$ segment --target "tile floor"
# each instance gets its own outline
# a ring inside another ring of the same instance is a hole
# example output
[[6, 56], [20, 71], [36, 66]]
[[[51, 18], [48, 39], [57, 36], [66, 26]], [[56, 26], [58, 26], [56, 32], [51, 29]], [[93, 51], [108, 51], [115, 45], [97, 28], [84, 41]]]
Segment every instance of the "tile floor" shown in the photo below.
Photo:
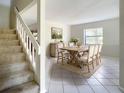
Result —
[[83, 77], [77, 74], [66, 70], [59, 67], [55, 65], [54, 64], [51, 70], [51, 72], [49, 84], [48, 93], [122, 93], [119, 89], [118, 87], [119, 83], [119, 63], [117, 59], [113, 58], [107, 58], [107, 57], [102, 59], [102, 66], [89, 78]]

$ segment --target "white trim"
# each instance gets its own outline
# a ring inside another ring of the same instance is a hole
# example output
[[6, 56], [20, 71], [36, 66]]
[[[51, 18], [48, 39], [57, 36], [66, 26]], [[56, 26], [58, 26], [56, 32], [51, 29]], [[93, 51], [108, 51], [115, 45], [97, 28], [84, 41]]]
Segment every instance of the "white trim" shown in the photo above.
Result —
[[119, 89], [123, 92], [124, 92], [124, 88], [120, 86], [119, 85]]
[[42, 90], [44, 91], [40, 91], [40, 93], [47, 93], [49, 91], [46, 90]]
[[48, 90], [45, 90], [45, 93], [48, 93]]
[[21, 15], [30, 8], [35, 4], [37, 3], [37, 0], [34, 0], [21, 11], [18, 13]]
[[46, 65], [45, 67], [46, 59], [46, 53], [45, 49], [46, 51], [45, 42], [45, 0], [37, 0], [38, 2], [37, 1], [38, 6], [37, 4], [38, 8], [37, 6], [38, 13], [37, 11], [38, 15], [37, 13], [38, 17], [37, 15], [38, 23], [38, 35], [39, 33], [38, 38], [41, 48], [40, 49], [41, 52], [40, 57], [40, 64], [39, 62], [40, 68], [40, 87], [41, 93], [43, 92], [43, 93], [47, 91], [45, 91], [46, 89], [46, 76], [45, 78], [46, 74], [45, 76], [46, 72], [45, 69]]

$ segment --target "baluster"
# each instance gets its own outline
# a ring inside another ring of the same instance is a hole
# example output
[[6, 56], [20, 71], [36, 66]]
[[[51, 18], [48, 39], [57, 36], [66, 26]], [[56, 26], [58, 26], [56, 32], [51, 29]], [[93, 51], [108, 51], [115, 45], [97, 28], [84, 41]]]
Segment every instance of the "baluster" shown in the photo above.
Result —
[[16, 29], [18, 32], [18, 25], [19, 27], [18, 21], [18, 17], [16, 15], [16, 21], [17, 19], [16, 24], [17, 24]]
[[20, 27], [19, 18], [18, 20], [18, 32], [20, 36]]
[[24, 44], [26, 47], [26, 40], [25, 36], [26, 34], [24, 30], [24, 38], [23, 36], [24, 40]]
[[25, 29], [23, 27], [22, 39], [23, 37], [23, 42], [25, 43], [24, 35], [25, 33]]
[[20, 35], [22, 38], [22, 26], [19, 20], [20, 29], [19, 27]]
[[22, 35], [22, 31], [21, 30], [22, 26], [20, 21], [19, 20], [20, 29], [19, 27], [20, 35]]
[[18, 19], [18, 28], [19, 26], [18, 31], [20, 36], [21, 36], [21, 32], [20, 27], [21, 29], [20, 25], [21, 27], [20, 22]]
[[34, 64], [34, 48], [32, 44], [32, 61]]
[[28, 41], [28, 35], [26, 33], [26, 49], [28, 53], [28, 51], [29, 41], [28, 43], [29, 39]]
[[29, 48], [30, 58], [31, 56], [31, 42], [29, 38]]
[[24, 37], [23, 39], [24, 35], [24, 30], [22, 25], [21, 32], [22, 30], [22, 40], [24, 44]]

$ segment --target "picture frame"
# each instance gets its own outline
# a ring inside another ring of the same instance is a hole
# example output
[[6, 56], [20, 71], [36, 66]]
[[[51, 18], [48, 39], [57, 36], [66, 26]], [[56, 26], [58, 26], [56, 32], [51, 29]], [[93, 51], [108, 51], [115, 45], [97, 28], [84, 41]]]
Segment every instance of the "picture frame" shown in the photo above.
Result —
[[51, 39], [62, 39], [63, 37], [63, 29], [61, 28], [55, 27], [51, 27]]

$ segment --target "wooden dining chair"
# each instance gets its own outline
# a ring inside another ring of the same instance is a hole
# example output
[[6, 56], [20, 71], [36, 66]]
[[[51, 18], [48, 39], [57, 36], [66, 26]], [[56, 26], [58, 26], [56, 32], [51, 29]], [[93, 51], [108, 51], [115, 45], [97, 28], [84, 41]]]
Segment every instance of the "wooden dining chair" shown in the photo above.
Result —
[[96, 62], [96, 65], [98, 65], [98, 59], [97, 55], [98, 57], [99, 45], [97, 44], [95, 45], [94, 46], [94, 51], [93, 58], [93, 62]]
[[94, 52], [94, 45], [90, 45], [89, 47], [89, 51], [88, 51], [87, 55], [82, 55], [78, 60], [81, 65], [81, 66], [85, 67], [83, 66], [87, 66], [88, 70], [89, 73], [90, 71], [90, 66], [91, 64], [94, 70], [93, 58]]
[[68, 45], [70, 47], [74, 47], [76, 45], [72, 42], [69, 42]]
[[58, 64], [60, 60], [61, 61], [63, 65], [63, 62], [67, 60], [68, 62], [69, 58], [69, 53], [68, 52], [61, 49], [62, 48], [65, 46], [63, 42], [61, 42], [57, 44], [57, 62]]
[[99, 63], [101, 63], [101, 56], [102, 46], [104, 45], [100, 44], [98, 46], [98, 51], [97, 58]]

